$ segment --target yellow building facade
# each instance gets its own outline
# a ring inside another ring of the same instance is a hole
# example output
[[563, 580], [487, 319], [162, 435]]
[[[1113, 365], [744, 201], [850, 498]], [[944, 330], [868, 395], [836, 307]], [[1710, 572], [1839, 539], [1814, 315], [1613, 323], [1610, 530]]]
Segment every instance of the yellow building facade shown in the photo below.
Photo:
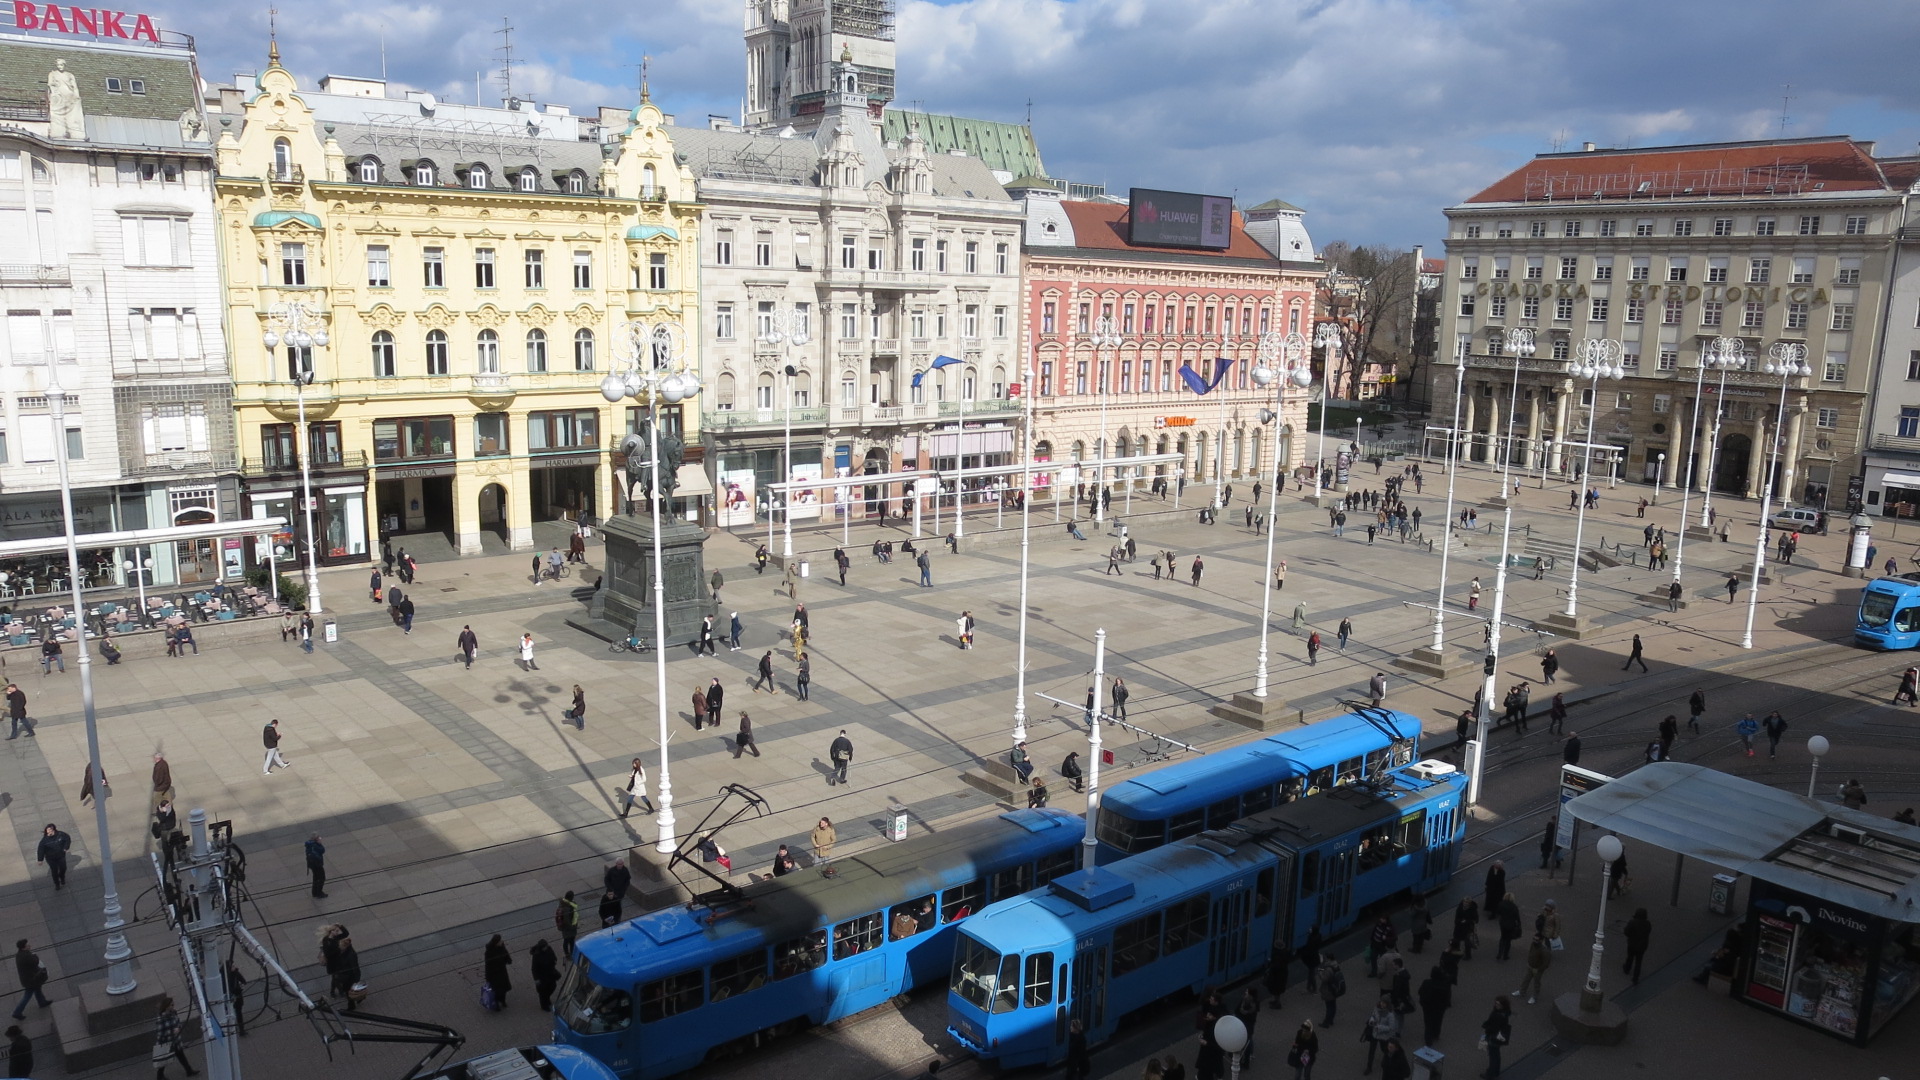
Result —
[[[602, 139], [598, 122], [515, 100], [500, 108], [450, 105], [414, 91], [396, 96], [380, 81], [330, 77], [303, 91], [274, 53], [268, 68], [222, 95], [230, 104], [215, 118], [221, 246], [247, 514], [284, 515], [296, 523], [289, 547], [301, 553], [307, 524], [298, 449], [304, 440], [311, 470], [312, 524], [322, 564], [356, 564], [378, 557], [382, 540], [429, 549], [438, 533], [462, 555], [556, 543], [557, 530], [535, 537], [537, 523], [593, 521], [625, 508], [614, 447], [638, 419], [635, 408], [603, 399], [600, 380], [633, 362], [631, 323], [669, 320], [693, 328], [697, 315], [699, 207], [691, 174], [676, 164], [661, 112], [644, 97], [621, 131]], [[681, 510], [699, 521], [709, 488], [696, 464], [682, 478]], [[697, 403], [672, 416], [690, 447], [699, 446]], [[304, 329], [316, 342], [303, 350], [288, 343], [289, 332]], [[679, 335], [697, 371], [697, 333]]]

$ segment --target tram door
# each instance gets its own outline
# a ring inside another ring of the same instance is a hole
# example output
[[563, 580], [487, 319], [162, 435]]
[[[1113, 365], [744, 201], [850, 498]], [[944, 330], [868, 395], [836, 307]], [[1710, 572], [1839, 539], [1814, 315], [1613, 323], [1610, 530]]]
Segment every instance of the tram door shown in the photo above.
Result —
[[1096, 1040], [1095, 1033], [1103, 1029], [1105, 1017], [1105, 1000], [1108, 977], [1108, 945], [1086, 945], [1077, 951], [1073, 964], [1071, 1018], [1080, 1021], [1091, 1042]]
[[1248, 954], [1252, 901], [1252, 892], [1243, 887], [1227, 895], [1217, 898], [1212, 905], [1212, 937], [1209, 948], [1209, 976], [1219, 976], [1245, 962]]
[[1321, 851], [1321, 865], [1317, 911], [1317, 924], [1327, 932], [1350, 922], [1352, 897], [1351, 893], [1354, 868], [1354, 850], [1348, 849], [1336, 852]]
[[1422, 876], [1424, 881], [1440, 881], [1450, 876], [1458, 856], [1458, 846], [1455, 841], [1457, 808], [1450, 807], [1443, 810], [1437, 810], [1426, 816], [1426, 846]]

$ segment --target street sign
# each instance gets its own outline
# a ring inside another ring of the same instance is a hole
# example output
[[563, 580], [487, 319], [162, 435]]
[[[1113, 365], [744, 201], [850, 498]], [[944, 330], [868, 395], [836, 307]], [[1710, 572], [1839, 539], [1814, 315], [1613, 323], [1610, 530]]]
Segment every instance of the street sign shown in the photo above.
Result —
[[1573, 842], [1574, 820], [1564, 807], [1567, 803], [1580, 796], [1603, 787], [1614, 779], [1610, 776], [1573, 765], [1563, 765], [1561, 770], [1559, 819], [1556, 835], [1556, 845], [1562, 848], [1571, 848]]
[[1008, 388], [1010, 398], [1018, 398], [1022, 395], [1024, 388], [1022, 383], [1016, 382], [1010, 384]]

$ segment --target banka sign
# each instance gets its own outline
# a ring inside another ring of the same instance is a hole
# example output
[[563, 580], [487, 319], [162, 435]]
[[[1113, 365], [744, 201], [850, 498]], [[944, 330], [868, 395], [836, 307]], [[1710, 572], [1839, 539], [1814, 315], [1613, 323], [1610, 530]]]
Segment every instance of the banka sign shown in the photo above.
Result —
[[13, 0], [14, 27], [21, 30], [34, 30], [128, 40], [142, 40], [158, 44], [160, 39], [151, 17], [143, 13], [132, 13], [116, 10], [34, 3], [29, 0]]

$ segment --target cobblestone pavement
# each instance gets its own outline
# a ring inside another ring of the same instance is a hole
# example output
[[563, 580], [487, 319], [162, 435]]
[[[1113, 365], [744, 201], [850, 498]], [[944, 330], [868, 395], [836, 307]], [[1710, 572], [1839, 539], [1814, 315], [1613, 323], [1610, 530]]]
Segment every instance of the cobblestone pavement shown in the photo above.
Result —
[[[547, 1030], [528, 993], [506, 1015], [482, 1015], [476, 1007], [480, 943], [501, 931], [518, 953], [544, 932], [557, 894], [597, 883], [604, 861], [657, 837], [652, 818], [617, 819], [614, 793], [632, 756], [657, 758], [652, 658], [617, 653], [565, 625], [584, 600], [575, 583], [532, 585], [523, 554], [422, 563], [415, 633], [405, 637], [365, 595], [362, 571], [326, 575], [342, 639], [309, 655], [276, 640], [94, 668], [120, 882], [144, 985], [181, 983], [142, 859], [150, 755], [166, 752], [181, 806], [233, 821], [257, 900], [248, 922], [314, 990], [320, 987], [314, 942], [322, 923], [351, 926], [380, 1011], [448, 1022], [469, 1034], [468, 1052], [537, 1039]], [[906, 561], [881, 566], [866, 553], [875, 536], [903, 537], [901, 529], [853, 528], [848, 587], [821, 573], [839, 530], [796, 533], [816, 572], [799, 587], [812, 619], [812, 700], [796, 701], [784, 629], [792, 609], [775, 572], [753, 573], [753, 535], [714, 534], [706, 558], [726, 576], [721, 605], [747, 623], [744, 649], [704, 658], [676, 650], [668, 663], [672, 775], [681, 829], [692, 828], [728, 781], [756, 788], [777, 812], [727, 833], [739, 873], [765, 866], [777, 843], [800, 841], [823, 813], [839, 823], [842, 850], [878, 843], [885, 810], [904, 804], [924, 830], [997, 808], [959, 774], [1009, 745], [1021, 553], [986, 513], [973, 516], [957, 557], [932, 537], [934, 588], [922, 589]], [[1421, 544], [1330, 537], [1325, 514], [1286, 491], [1274, 535], [1289, 572], [1282, 592], [1262, 580], [1267, 539], [1241, 525], [1246, 484], [1212, 527], [1199, 525], [1192, 510], [1208, 491], [1190, 486], [1180, 508], [1136, 498], [1129, 521], [1141, 558], [1106, 575], [1107, 535], [1072, 542], [1047, 505], [1035, 503], [1027, 680], [1031, 748], [1046, 769], [1085, 741], [1077, 713], [1038, 698], [1084, 696], [1095, 628], [1108, 630], [1108, 672], [1127, 677], [1133, 722], [1205, 747], [1249, 737], [1207, 707], [1251, 686], [1262, 597], [1272, 599], [1273, 690], [1311, 721], [1361, 697], [1374, 670], [1389, 672], [1389, 701], [1451, 737], [1454, 715], [1478, 689], [1478, 663], [1445, 682], [1409, 679], [1389, 661], [1430, 639], [1429, 612], [1440, 561]], [[0, 854], [0, 923], [41, 945], [59, 995], [101, 974], [93, 816], [76, 802], [87, 750], [72, 667], [66, 675], [21, 674], [40, 732], [0, 751], [0, 784], [17, 841]], [[1603, 628], [1585, 641], [1561, 643], [1561, 688], [1580, 701], [1746, 662], [1738, 643], [1744, 605], [1722, 604], [1726, 571], [1750, 561], [1754, 504], [1715, 500], [1747, 543], [1688, 543], [1689, 609], [1671, 615], [1636, 598], [1671, 575], [1628, 566], [1581, 574], [1581, 610]], [[1765, 590], [1755, 634], [1758, 652], [1788, 655], [1850, 628], [1852, 583], [1837, 576], [1842, 539], [1807, 537], [1798, 561]], [[329, 1065], [304, 1023], [274, 1023], [249, 1037], [247, 1057], [294, 1077], [385, 1075], [394, 1051], [364, 1049], [356, 1062]], [[1481, 508], [1478, 531], [1451, 561], [1449, 643], [1478, 656], [1481, 625], [1456, 615], [1474, 573], [1492, 590], [1500, 539], [1485, 532], [1499, 512]], [[1514, 518], [1544, 545], [1573, 538], [1564, 485], [1523, 491]], [[1639, 546], [1638, 486], [1620, 486], [1587, 518], [1586, 540]], [[56, 894], [32, 859], [39, 828], [51, 820], [74, 836], [73, 888]], [[1548, 580], [1510, 579], [1509, 617], [1529, 621], [1563, 608], [1567, 559]], [[714, 676], [727, 685], [727, 723], [695, 734], [684, 700]], [[308, 897], [299, 843], [313, 830], [327, 837], [330, 898]], [[844, 727], [857, 745], [851, 785], [824, 784], [826, 744]], [[279, 716], [291, 769], [261, 775], [259, 729]], [[762, 757], [736, 757], [730, 735], [739, 709], [751, 710]], [[1328, 645], [1311, 668], [1291, 615], [1300, 602]], [[1432, 466], [1426, 492], [1412, 500], [1435, 535], [1446, 497]], [[1500, 684], [1538, 675], [1531, 639], [1512, 649]], [[1463, 471], [1456, 505], [1475, 505], [1494, 490], [1487, 472]], [[773, 648], [780, 687], [770, 695], [749, 690], [754, 663]], [[45, 1013], [28, 1017], [49, 1076], [61, 1076]], [[1643, 633], [1653, 674], [1623, 673], [1624, 641]], [[1152, 580], [1148, 552], [1170, 548], [1181, 556], [1179, 580]], [[457, 662], [454, 637], [470, 623], [482, 642], [473, 671]], [[560, 718], [577, 682], [591, 704], [584, 731]], [[965, 608], [978, 620], [976, 649], [958, 650], [953, 619]], [[523, 630], [535, 635], [538, 670], [521, 670], [514, 645]], [[1347, 650], [1334, 648], [1333, 629], [1346, 616], [1356, 627]], [[1139, 754], [1124, 736], [1118, 747], [1120, 779]], [[94, 1075], [144, 1077], [148, 1066], [132, 1063]], [[1208, 569], [1197, 587], [1183, 571], [1196, 553]], [[1673, 528], [1679, 509], [1663, 504], [1649, 517]]]

